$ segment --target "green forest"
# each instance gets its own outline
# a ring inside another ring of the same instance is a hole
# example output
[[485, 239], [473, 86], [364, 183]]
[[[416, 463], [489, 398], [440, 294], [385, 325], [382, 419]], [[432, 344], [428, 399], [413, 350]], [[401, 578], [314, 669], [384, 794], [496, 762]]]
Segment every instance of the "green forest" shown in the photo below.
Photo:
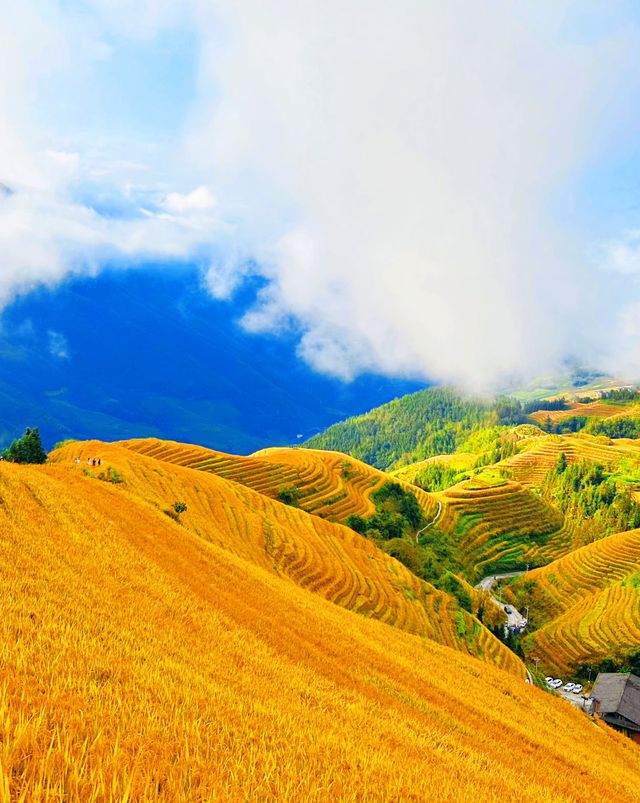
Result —
[[634, 501], [630, 492], [618, 478], [605, 470], [604, 466], [584, 461], [569, 466], [565, 453], [561, 453], [556, 466], [548, 472], [541, 487], [541, 492], [544, 498], [560, 510], [568, 521], [583, 529], [587, 529], [597, 537], [640, 527], [640, 505]]
[[350, 418], [334, 425], [305, 443], [306, 447], [342, 451], [383, 470], [400, 467], [439, 454], [449, 454], [458, 450], [472, 434], [497, 425], [514, 425], [527, 419], [518, 400], [502, 398], [489, 402], [478, 399], [466, 399], [449, 388], [430, 388], [392, 401], [365, 414]]
[[[335, 424], [304, 443], [307, 447], [341, 451], [383, 470], [392, 470], [437, 455], [468, 451], [478, 455], [478, 466], [491, 464], [509, 456], [513, 449], [504, 437], [508, 427], [531, 422], [530, 413], [540, 410], [552, 411], [567, 409], [567, 402], [563, 399], [541, 400], [523, 403], [511, 397], [499, 397], [491, 401], [464, 397], [450, 388], [430, 388], [392, 401], [366, 413]], [[640, 417], [625, 416], [608, 419], [576, 415], [567, 417], [555, 423], [548, 416], [539, 426], [548, 434], [570, 434], [578, 432], [615, 438], [640, 438]], [[630, 387], [603, 392], [600, 398], [623, 405], [638, 400], [638, 391]], [[436, 490], [444, 486], [440, 478], [430, 475], [421, 486]], [[586, 397], [580, 401], [592, 401]]]

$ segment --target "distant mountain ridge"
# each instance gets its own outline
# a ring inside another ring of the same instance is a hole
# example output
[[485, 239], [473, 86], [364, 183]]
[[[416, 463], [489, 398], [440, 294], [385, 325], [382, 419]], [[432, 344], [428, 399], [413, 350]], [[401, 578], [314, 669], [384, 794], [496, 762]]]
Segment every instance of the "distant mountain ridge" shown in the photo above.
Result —
[[[614, 437], [636, 436], [640, 431], [633, 418], [640, 419], [640, 393], [630, 386], [622, 386], [618, 381], [598, 375], [593, 381], [564, 379], [547, 385], [556, 393], [547, 399], [527, 391], [489, 399], [476, 398], [447, 387], [432, 387], [420, 390], [334, 424], [305, 443], [306, 447], [342, 451], [384, 470], [393, 470], [431, 457], [463, 451], [468, 440], [470, 452], [484, 451], [472, 440], [479, 437], [489, 447], [499, 439], [500, 432], [497, 428], [529, 423], [545, 427], [548, 419], [555, 427], [547, 430], [557, 433], [574, 432], [586, 427], [593, 434], [604, 434]], [[496, 453], [487, 462], [496, 462], [506, 456]], [[605, 405], [597, 401], [601, 396], [612, 400]]]
[[309, 439], [306, 443], [307, 447], [342, 451], [382, 469], [388, 469], [435, 455], [454, 452], [473, 431], [498, 423], [499, 417], [495, 404], [467, 398], [448, 388], [429, 388], [394, 400], [359, 416], [355, 416], [331, 426], [324, 432]]
[[266, 446], [294, 444], [335, 421], [417, 388], [417, 384], [368, 375], [348, 384], [316, 374], [296, 356], [296, 332], [270, 336], [249, 335], [236, 323], [255, 296], [257, 287], [249, 285], [231, 301], [216, 301], [203, 289], [197, 269], [160, 267], [152, 269], [105, 272], [94, 278], [76, 279], [53, 289], [40, 289], [16, 299], [0, 317], [0, 447], [21, 434], [26, 425], [39, 426], [47, 447], [64, 438], [100, 437], [105, 440], [150, 436], [201, 443], [216, 449], [245, 454]]

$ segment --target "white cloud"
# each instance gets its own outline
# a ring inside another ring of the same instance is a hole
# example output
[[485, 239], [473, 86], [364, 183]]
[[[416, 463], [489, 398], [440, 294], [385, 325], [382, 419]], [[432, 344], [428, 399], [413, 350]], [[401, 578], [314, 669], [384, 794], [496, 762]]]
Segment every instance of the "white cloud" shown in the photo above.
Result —
[[[157, 151], [151, 143], [142, 148], [135, 143], [106, 140], [86, 142], [81, 131], [75, 131], [72, 118], [64, 135], [38, 126], [34, 111], [44, 104], [54, 73], [67, 77], [60, 83], [65, 94], [71, 94], [76, 82], [91, 74], [91, 62], [109, 56], [99, 39], [106, 29], [99, 20], [64, 12], [54, 3], [43, 13], [36, 13], [38, 4], [25, 0], [0, 31], [0, 190], [0, 233], [0, 308], [18, 292], [26, 292], [40, 284], [54, 284], [76, 273], [95, 273], [105, 262], [134, 266], [146, 260], [206, 259], [211, 244], [220, 234], [221, 226], [213, 208], [210, 190], [201, 186], [183, 193], [166, 191], [166, 175], [151, 162]], [[150, 161], [142, 162], [132, 156], [143, 151]], [[156, 17], [149, 8], [147, 30]], [[85, 149], [67, 146], [69, 142], [82, 144]]]
[[[460, 382], [478, 387], [515, 374], [529, 375], [558, 366], [567, 353], [596, 359], [599, 346], [586, 323], [592, 315], [612, 319], [602, 294], [592, 294], [589, 283], [603, 284], [604, 280], [586, 258], [587, 244], [553, 217], [556, 198], [624, 122], [624, 104], [616, 104], [617, 86], [632, 66], [639, 41], [633, 29], [585, 38], [571, 34], [572, 4], [451, 3], [398, 2], [322, 2], [236, 0], [219, 4], [231, 29], [225, 51], [204, 39], [201, 106], [193, 119], [190, 147], [200, 169], [218, 178], [218, 198], [243, 197], [238, 218], [270, 286], [245, 321], [252, 330], [271, 330], [292, 317], [305, 329], [299, 352], [317, 368], [346, 378], [366, 369]], [[207, 3], [200, 4], [202, 31], [217, 31]]]
[[64, 167], [71, 169], [77, 169], [80, 161], [80, 155], [76, 152], [59, 151], [51, 149], [47, 149], [45, 153], [48, 157]]
[[136, 217], [107, 217], [59, 192], [36, 190], [22, 187], [9, 196], [0, 197], [0, 241], [3, 257], [0, 273], [0, 305], [7, 302], [16, 292], [25, 292], [40, 284], [54, 284], [74, 273], [94, 273], [107, 263], [133, 266], [156, 259], [179, 260], [196, 257], [205, 258], [210, 241], [223, 229], [211, 214], [193, 214], [186, 210], [184, 214], [168, 216], [160, 211], [149, 211]]
[[624, 233], [622, 237], [618, 240], [609, 244], [607, 251], [606, 265], [613, 271], [623, 274], [640, 274], [640, 230], [632, 230]]
[[70, 357], [68, 341], [64, 334], [61, 333], [54, 330], [48, 330], [47, 333], [49, 353], [56, 358], [68, 360]]
[[[261, 273], [267, 285], [243, 321], [251, 331], [270, 331], [294, 323], [301, 332], [300, 355], [316, 368], [346, 378], [371, 370], [484, 386], [516, 374], [527, 376], [555, 369], [567, 355], [615, 366], [624, 352], [630, 365], [637, 350], [630, 306], [640, 302], [638, 236], [632, 232], [607, 250], [606, 271], [586, 257], [605, 234], [570, 227], [567, 201], [580, 175], [608, 149], [620, 146], [639, 97], [638, 30], [614, 10], [606, 26], [578, 31], [593, 9], [564, 0], [553, 4], [487, 3], [362, 0], [259, 0], [144, 0], [134, 14], [125, 0], [91, 0], [92, 13], [77, 15], [53, 3], [45, 19], [34, 2], [27, 0], [0, 34], [0, 179], [16, 192], [0, 194], [0, 304], [39, 283], [59, 282], [71, 273], [97, 271], [106, 261], [129, 265], [152, 259], [194, 259], [210, 266], [204, 284], [215, 296], [226, 299], [249, 272]], [[147, 46], [160, 31], [194, 25], [199, 39], [199, 85], [184, 141], [133, 142], [125, 129], [90, 143], [70, 125], [67, 137], [41, 130], [34, 115], [55, 71], [67, 74], [67, 94], [116, 54], [113, 37], [128, 37]]]
[[215, 206], [215, 200], [209, 188], [205, 186], [201, 186], [188, 193], [184, 194], [173, 192], [168, 194], [165, 199], [163, 205], [166, 210], [175, 214], [184, 214], [185, 212], [209, 210]]

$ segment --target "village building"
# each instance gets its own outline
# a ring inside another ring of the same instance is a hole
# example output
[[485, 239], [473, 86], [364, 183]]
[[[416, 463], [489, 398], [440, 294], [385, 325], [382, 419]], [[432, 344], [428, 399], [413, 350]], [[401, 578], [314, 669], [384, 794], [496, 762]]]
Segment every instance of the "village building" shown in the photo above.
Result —
[[590, 697], [594, 700], [593, 713], [612, 727], [628, 736], [640, 744], [640, 677], [630, 673], [599, 673]]

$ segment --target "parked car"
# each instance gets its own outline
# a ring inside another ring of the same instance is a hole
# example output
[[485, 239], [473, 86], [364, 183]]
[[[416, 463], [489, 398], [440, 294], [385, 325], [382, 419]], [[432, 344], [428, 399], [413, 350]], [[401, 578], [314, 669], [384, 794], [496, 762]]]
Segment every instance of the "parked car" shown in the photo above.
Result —
[[553, 682], [554, 678], [551, 676], [547, 676], [545, 679], [545, 680], [547, 684], [551, 684]]
[[552, 684], [551, 684], [554, 689], [558, 689], [559, 688], [563, 685], [563, 681], [560, 679], [555, 679]]
[[569, 692], [573, 690], [576, 684], [573, 683], [573, 682], [569, 682], [564, 685], [563, 689], [565, 692]]
[[582, 692], [583, 688], [584, 687], [580, 684], [575, 684], [573, 690], [572, 690], [574, 694], [579, 694]]

